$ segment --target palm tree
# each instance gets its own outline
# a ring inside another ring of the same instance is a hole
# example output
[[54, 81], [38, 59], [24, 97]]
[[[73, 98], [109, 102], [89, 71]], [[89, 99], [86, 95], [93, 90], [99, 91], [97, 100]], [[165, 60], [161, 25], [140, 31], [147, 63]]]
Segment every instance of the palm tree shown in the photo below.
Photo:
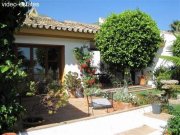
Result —
[[180, 34], [180, 20], [175, 20], [177, 21], [172, 21], [174, 22], [170, 25], [171, 27], [171, 31], [175, 34]]
[[180, 66], [180, 57], [174, 56], [167, 56], [163, 55], [159, 57], [167, 61], [169, 61], [176, 65], [176, 66]]

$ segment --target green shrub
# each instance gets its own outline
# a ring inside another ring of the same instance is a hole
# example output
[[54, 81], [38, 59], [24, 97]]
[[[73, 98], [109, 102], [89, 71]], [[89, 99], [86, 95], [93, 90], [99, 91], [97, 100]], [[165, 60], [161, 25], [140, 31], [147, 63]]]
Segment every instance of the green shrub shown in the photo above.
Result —
[[172, 105], [174, 109], [176, 112], [180, 112], [180, 104], [176, 104]]
[[165, 79], [166, 80], [171, 78], [172, 72], [171, 74], [171, 69], [166, 67], [161, 66], [154, 71], [154, 76], [155, 76], [157, 80]]
[[61, 107], [65, 106], [67, 104], [68, 96], [63, 86], [58, 83], [60, 82], [56, 81], [51, 81], [53, 82], [50, 82], [47, 86], [48, 93], [43, 97], [42, 102], [44, 106], [48, 108], [49, 114], [53, 114], [56, 113], [57, 110]]
[[77, 89], [82, 87], [81, 84], [81, 80], [78, 76], [78, 73], [69, 71], [65, 76], [65, 79], [64, 84], [66, 89], [70, 91], [76, 91]]
[[85, 88], [84, 90], [84, 94], [87, 96], [96, 95], [100, 95], [101, 94], [100, 90], [101, 91], [98, 87], [92, 87], [90, 88]]
[[137, 95], [138, 99], [138, 104], [136, 105], [143, 105], [150, 104], [150, 102], [148, 98], [144, 95]]
[[14, 128], [14, 124], [18, 119], [19, 118], [21, 113], [24, 111], [25, 111], [22, 106], [19, 105], [19, 103], [15, 103], [11, 105], [0, 105], [0, 134], [7, 131], [12, 131], [16, 130]]
[[163, 113], [165, 113], [172, 114], [174, 111], [174, 107], [168, 104], [163, 104], [162, 107], [162, 109], [161, 109]]
[[167, 132], [171, 135], [179, 135], [180, 133], [180, 113], [178, 112], [174, 112], [173, 116], [174, 114], [174, 116], [168, 120], [167, 127], [166, 126]]
[[180, 46], [180, 35], [176, 37], [176, 39], [173, 44], [173, 55], [179, 57], [180, 57], [180, 48], [179, 50]]
[[29, 91], [27, 91], [26, 95], [29, 96], [34, 96], [36, 94], [38, 87], [38, 83], [34, 81], [30, 81], [28, 85], [29, 85]]
[[161, 85], [160, 80], [170, 80], [172, 77], [172, 70], [171, 69], [166, 67], [161, 66], [155, 70], [154, 73], [153, 73], [156, 79], [156, 86], [159, 90], [161, 88], [162, 84]]
[[152, 98], [154, 98], [150, 96], [154, 96], [161, 93], [161, 91], [157, 89], [152, 89], [154, 90], [148, 90], [144, 91], [136, 92], [136, 94], [139, 99], [138, 105], [140, 105], [151, 104], [152, 102]]
[[175, 67], [171, 67], [172, 73], [172, 79], [178, 80], [180, 83], [180, 66], [173, 66]]

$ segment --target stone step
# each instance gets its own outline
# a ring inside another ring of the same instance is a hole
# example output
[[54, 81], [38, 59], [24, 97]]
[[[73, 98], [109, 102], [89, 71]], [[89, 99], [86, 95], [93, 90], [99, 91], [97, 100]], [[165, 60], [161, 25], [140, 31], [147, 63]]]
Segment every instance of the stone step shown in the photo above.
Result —
[[171, 117], [173, 116], [171, 115], [166, 113], [154, 114], [151, 112], [147, 113], [144, 114], [144, 115], [151, 118], [155, 118], [161, 120], [166, 121]]
[[136, 128], [123, 132], [116, 134], [117, 135], [147, 135], [152, 133], [157, 130], [153, 128], [146, 125], [143, 125], [143, 126]]

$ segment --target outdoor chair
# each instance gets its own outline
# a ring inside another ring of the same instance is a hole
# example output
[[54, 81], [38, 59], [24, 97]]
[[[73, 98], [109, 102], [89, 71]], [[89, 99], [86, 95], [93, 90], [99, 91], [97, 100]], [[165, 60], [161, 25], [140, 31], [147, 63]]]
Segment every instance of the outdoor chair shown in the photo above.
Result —
[[[108, 108], [113, 108], [113, 92], [103, 92], [103, 90], [100, 94], [100, 96], [98, 95], [93, 94], [89, 96], [87, 96], [88, 110], [88, 114], [90, 114], [90, 107], [92, 110], [92, 114], [94, 115], [94, 111], [93, 110], [96, 109], [107, 109], [107, 114], [108, 112]], [[101, 96], [104, 94], [106, 94], [106, 98]]]

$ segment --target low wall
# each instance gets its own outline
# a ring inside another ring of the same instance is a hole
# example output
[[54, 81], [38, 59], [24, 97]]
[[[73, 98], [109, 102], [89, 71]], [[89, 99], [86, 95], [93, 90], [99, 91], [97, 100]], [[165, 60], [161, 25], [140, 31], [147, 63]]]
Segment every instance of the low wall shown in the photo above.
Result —
[[[96, 117], [91, 117], [79, 120], [67, 122], [68, 123], [58, 123], [54, 125], [50, 125], [45, 127], [34, 128], [27, 130], [27, 132], [20, 133], [20, 135], [50, 135], [54, 134], [65, 135], [91, 135], [112, 135], [129, 130], [135, 128], [139, 127], [149, 122], [145, 122], [144, 113], [151, 112], [151, 106], [145, 106], [147, 107], [136, 109], [134, 110], [121, 112], [117, 113], [117, 112], [105, 115], [106, 116]], [[159, 123], [152, 120], [151, 119], [152, 123]]]

